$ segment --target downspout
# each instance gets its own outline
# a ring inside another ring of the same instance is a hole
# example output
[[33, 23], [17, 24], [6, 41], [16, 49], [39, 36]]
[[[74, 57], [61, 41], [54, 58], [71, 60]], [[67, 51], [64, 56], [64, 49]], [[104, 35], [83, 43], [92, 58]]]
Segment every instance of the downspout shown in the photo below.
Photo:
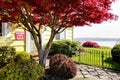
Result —
[[74, 27], [72, 27], [72, 42], [74, 38]]

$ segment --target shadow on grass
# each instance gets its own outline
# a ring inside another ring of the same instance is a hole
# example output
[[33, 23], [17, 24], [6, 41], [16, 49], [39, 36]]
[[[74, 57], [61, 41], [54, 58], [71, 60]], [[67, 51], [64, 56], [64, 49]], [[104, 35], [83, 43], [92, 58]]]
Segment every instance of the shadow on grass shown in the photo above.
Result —
[[110, 64], [110, 65], [112, 69], [120, 71], [120, 63], [115, 62], [111, 59], [113, 58], [107, 58], [103, 61], [106, 63]]

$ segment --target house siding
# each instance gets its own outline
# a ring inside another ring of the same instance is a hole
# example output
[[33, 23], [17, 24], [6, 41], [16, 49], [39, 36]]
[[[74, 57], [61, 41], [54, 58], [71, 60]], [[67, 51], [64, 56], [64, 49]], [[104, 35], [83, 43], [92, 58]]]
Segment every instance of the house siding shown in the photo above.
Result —
[[[11, 36], [6, 38], [7, 37], [1, 38], [0, 39], [0, 43], [6, 44], [4, 45], [7, 46], [11, 46], [15, 48], [17, 52], [18, 51], [28, 51], [26, 52], [36, 51], [36, 46], [35, 48], [34, 40], [32, 38], [31, 34], [28, 32], [28, 33], [23, 29], [19, 27], [17, 28], [14, 27], [17, 25], [12, 25], [12, 27]], [[47, 27], [46, 30], [42, 30], [42, 37], [43, 41], [42, 39], [43, 42], [42, 43], [43, 45], [47, 43], [50, 37], [51, 31], [51, 29]], [[65, 30], [65, 39], [67, 39], [72, 40], [73, 38], [73, 28], [69, 28]], [[23, 32], [24, 34], [24, 39], [20, 40], [16, 40], [15, 35], [16, 32]], [[8, 41], [9, 43], [9, 44], [5, 42]], [[27, 34], [29, 33], [29, 35]]]
[[17, 50], [15, 51], [25, 51], [25, 35], [24, 38], [24, 40], [16, 40], [15, 37], [15, 32], [19, 31], [20, 32], [24, 32], [24, 35], [26, 34], [25, 33], [23, 29], [19, 28], [18, 28], [13, 31], [12, 32], [11, 40], [13, 40], [13, 42], [9, 45], [12, 46]]
[[67, 29], [66, 30], [66, 39], [73, 40], [73, 28], [69, 28]]
[[47, 27], [46, 30], [47, 31], [42, 31], [43, 44], [43, 45], [47, 43], [50, 37], [51, 33], [51, 29]]
[[[51, 31], [51, 29], [49, 28], [47, 28], [46, 31], [43, 32], [43, 36], [44, 40], [43, 39], [43, 44], [46, 44], [48, 41], [50, 37]], [[73, 28], [68, 28], [64, 31], [66, 31], [65, 34], [65, 39], [73, 40]], [[56, 40], [55, 38], [54, 40]]]

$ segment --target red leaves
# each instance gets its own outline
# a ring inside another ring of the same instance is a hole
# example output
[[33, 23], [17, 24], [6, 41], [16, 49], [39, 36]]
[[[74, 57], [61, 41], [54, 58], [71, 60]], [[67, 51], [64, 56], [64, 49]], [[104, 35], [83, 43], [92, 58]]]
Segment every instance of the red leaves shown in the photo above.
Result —
[[[75, 26], [79, 26], [90, 25], [90, 23], [100, 23], [104, 21], [115, 19], [117, 18], [116, 16], [109, 12], [112, 2], [114, 2], [114, 0], [1, 0], [0, 3], [0, 15], [1, 17], [1, 13], [6, 12], [12, 17], [10, 21], [14, 22], [18, 19], [17, 21], [20, 19], [15, 17], [17, 17], [21, 16], [21, 12], [22, 10], [22, 15], [26, 16], [27, 19], [30, 16], [29, 13], [33, 15], [32, 16], [33, 20], [30, 20], [34, 23], [39, 23], [41, 25], [53, 26], [58, 27], [71, 27], [75, 25]], [[2, 14], [2, 17], [6, 18], [6, 19], [11, 17], [5, 17], [7, 16]], [[27, 2], [27, 7], [26, 5]], [[56, 15], [57, 13], [57, 17]], [[23, 18], [22, 16], [21, 18]], [[2, 19], [3, 21], [3, 18]], [[15, 21], [12, 21], [13, 20]]]
[[73, 61], [65, 55], [61, 54], [56, 54], [52, 56], [50, 60], [50, 72], [53, 77], [60, 77], [62, 79], [69, 79], [75, 77], [77, 72], [77, 68], [75, 63], [73, 62], [75, 61]]
[[87, 41], [85, 42], [84, 42], [82, 46], [85, 47], [91, 47], [96, 48], [100, 48], [100, 46], [95, 42]]

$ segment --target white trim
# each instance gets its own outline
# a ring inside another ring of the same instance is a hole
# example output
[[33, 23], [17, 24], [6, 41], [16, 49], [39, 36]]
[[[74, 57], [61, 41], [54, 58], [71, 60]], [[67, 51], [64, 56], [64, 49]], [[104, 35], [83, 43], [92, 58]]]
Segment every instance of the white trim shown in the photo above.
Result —
[[11, 27], [10, 23], [2, 23], [2, 35], [0, 37], [10, 37], [11, 35]]
[[31, 52], [30, 47], [30, 38], [31, 40], [30, 34], [27, 30], [26, 32], [26, 52]]
[[65, 29], [62, 33], [58, 34], [56, 34], [55, 39], [56, 40], [65, 40], [66, 38], [66, 31]]

